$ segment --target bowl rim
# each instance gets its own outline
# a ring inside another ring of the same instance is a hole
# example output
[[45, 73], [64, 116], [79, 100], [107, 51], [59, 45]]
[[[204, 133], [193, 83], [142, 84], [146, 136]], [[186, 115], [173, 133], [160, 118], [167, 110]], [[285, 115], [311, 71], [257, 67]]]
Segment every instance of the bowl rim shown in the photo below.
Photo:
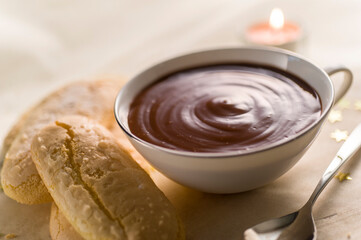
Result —
[[[226, 158], [240, 156], [244, 156], [267, 151], [283, 146], [300, 138], [312, 130], [318, 125], [322, 126], [325, 119], [335, 102], [335, 91], [333, 83], [325, 70], [319, 67], [312, 61], [296, 53], [283, 49], [265, 46], [254, 46], [250, 47], [241, 47], [219, 48], [214, 48], [198, 51], [193, 51], [170, 58], [154, 64], [140, 72], [133, 77], [121, 88], [116, 97], [114, 105], [114, 112], [115, 118], [119, 126], [128, 137], [145, 146], [154, 150], [162, 151], [170, 154], [187, 157], [206, 158]], [[286, 140], [282, 140], [269, 145], [270, 146], [264, 147], [264, 146], [248, 150], [238, 150], [222, 152], [195, 152], [171, 149], [153, 144], [138, 137], [125, 127], [119, 116], [119, 107], [121, 104], [120, 99], [128, 84], [130, 84], [132, 80], [137, 78], [145, 72], [166, 62], [173, 61], [183, 57], [205, 53], [223, 51], [231, 51], [234, 50], [254, 50], [271, 52], [284, 54], [288, 57], [294, 57], [310, 64], [322, 73], [330, 84], [332, 101], [329, 101], [326, 105], [322, 105], [322, 110], [321, 115], [318, 120], [314, 122], [306, 128]]]

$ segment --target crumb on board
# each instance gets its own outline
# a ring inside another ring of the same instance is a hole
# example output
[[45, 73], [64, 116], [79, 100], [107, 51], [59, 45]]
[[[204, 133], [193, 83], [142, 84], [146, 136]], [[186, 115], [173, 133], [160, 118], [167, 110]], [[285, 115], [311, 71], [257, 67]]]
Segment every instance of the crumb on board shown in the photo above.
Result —
[[328, 121], [332, 123], [338, 122], [341, 122], [343, 120], [342, 113], [340, 110], [331, 110], [330, 114], [329, 112]]
[[347, 239], [351, 239], [351, 234], [349, 232], [347, 235]]
[[345, 180], [352, 180], [351, 175], [350, 177], [350, 173], [346, 173], [340, 172], [334, 177], [336, 178], [340, 181], [338, 182], [343, 182]]
[[18, 236], [12, 233], [8, 233], [10, 234], [5, 235], [5, 239], [13, 239], [17, 237]]
[[348, 132], [346, 131], [344, 131], [337, 129], [331, 133], [330, 136], [332, 138], [336, 140], [336, 142], [346, 141], [344, 140], [346, 140], [348, 136]]

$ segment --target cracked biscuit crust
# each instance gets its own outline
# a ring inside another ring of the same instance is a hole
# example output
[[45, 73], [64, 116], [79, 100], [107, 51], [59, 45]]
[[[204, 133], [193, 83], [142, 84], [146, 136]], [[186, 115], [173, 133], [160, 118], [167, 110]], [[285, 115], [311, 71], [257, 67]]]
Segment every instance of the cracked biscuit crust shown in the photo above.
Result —
[[10, 131], [6, 137], [2, 149], [2, 154], [5, 158], [1, 174], [1, 182], [5, 194], [11, 198], [23, 204], [37, 204], [51, 201], [51, 198], [41, 180], [31, 159], [30, 148], [31, 142], [34, 136], [40, 129], [59, 118], [69, 115], [81, 115], [95, 120], [107, 127], [111, 128], [114, 124], [113, 105], [116, 94], [122, 85], [121, 81], [107, 80], [97, 80], [99, 81], [79, 82], [72, 83], [56, 91], [48, 96], [22, 116]]
[[50, 233], [52, 240], [84, 240], [74, 229], [71, 225], [65, 218], [54, 203], [52, 203], [49, 227]]
[[60, 211], [79, 234], [85, 239], [182, 239], [184, 235], [176, 214], [175, 210], [163, 193], [158, 189], [146, 173], [117, 142], [111, 134], [103, 127], [83, 117], [67, 117], [42, 129], [34, 139], [31, 148], [33, 160], [39, 173]]

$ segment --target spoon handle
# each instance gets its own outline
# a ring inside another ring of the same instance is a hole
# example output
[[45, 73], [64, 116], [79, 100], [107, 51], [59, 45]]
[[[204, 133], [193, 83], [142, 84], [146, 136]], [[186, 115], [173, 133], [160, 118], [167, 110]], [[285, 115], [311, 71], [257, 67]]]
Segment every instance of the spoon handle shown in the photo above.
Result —
[[361, 144], [361, 124], [359, 124], [352, 132], [345, 142], [341, 147], [332, 161], [326, 170], [323, 175], [310, 198], [307, 203], [313, 205], [322, 191], [334, 176], [341, 166], [352, 157], [353, 154], [360, 148]]

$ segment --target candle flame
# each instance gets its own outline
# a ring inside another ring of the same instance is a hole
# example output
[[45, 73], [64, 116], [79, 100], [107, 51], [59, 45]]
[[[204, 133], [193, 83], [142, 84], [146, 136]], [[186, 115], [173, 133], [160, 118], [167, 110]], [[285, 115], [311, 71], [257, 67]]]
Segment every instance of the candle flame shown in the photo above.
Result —
[[281, 9], [279, 8], [274, 8], [271, 13], [269, 21], [269, 23], [272, 28], [277, 30], [283, 28], [284, 24], [284, 15]]

